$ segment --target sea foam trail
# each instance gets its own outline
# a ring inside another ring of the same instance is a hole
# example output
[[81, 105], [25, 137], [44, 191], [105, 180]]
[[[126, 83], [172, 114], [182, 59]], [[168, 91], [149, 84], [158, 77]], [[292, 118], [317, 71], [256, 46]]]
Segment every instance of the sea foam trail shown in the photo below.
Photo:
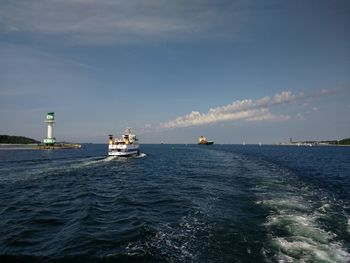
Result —
[[[70, 160], [65, 159], [57, 163], [40, 163], [32, 167], [24, 169], [19, 170], [12, 170], [16, 172], [5, 177], [0, 177], [0, 182], [10, 182], [30, 180], [36, 179], [45, 176], [51, 175], [56, 173], [67, 172], [74, 170], [87, 168], [92, 166], [96, 166], [103, 165], [114, 160], [121, 159], [116, 156], [110, 156], [104, 157], [89, 157], [80, 159]], [[142, 152], [139, 156], [131, 157], [127, 158], [142, 158], [148, 156]]]
[[72, 168], [79, 168], [83, 167], [88, 166], [99, 164], [112, 161], [112, 160], [116, 159], [116, 156], [108, 156], [102, 159], [97, 159], [80, 162], [72, 166]]
[[117, 158], [116, 159], [124, 160], [131, 159], [143, 158], [147, 156], [145, 153], [140, 153], [139, 155], [127, 156], [128, 157], [118, 156], [113, 156]]
[[0, 177], [0, 182], [5, 183], [15, 182], [22, 181], [33, 180], [44, 177], [54, 174], [64, 172], [68, 172], [74, 170], [87, 168], [88, 167], [101, 165], [107, 162], [109, 162], [115, 159], [115, 156], [109, 156], [104, 158], [98, 157], [90, 157], [79, 159], [71, 160], [67, 160], [61, 161], [57, 163], [51, 163], [37, 164], [36, 166], [19, 170], [13, 170], [13, 173], [10, 173], [5, 176]]
[[[198, 236], [208, 237], [212, 229], [201, 217], [204, 215], [196, 214], [197, 215], [189, 214], [187, 216], [183, 216], [177, 224], [165, 224], [161, 225], [159, 230], [154, 232], [152, 236], [149, 236], [145, 242], [138, 241], [129, 243], [126, 248], [127, 253], [129, 256], [142, 255], [147, 253], [152, 255], [160, 262], [197, 262], [197, 254], [202, 249], [203, 241], [198, 239]], [[207, 241], [206, 237], [205, 241]]]
[[[328, 212], [332, 213], [332, 207], [335, 200], [331, 202], [328, 198], [324, 197], [322, 191], [314, 188], [299, 181], [295, 175], [288, 170], [277, 167], [272, 167], [270, 163], [269, 165], [275, 172], [265, 177], [255, 189], [259, 200], [257, 204], [265, 207], [270, 210], [270, 214], [266, 219], [265, 226], [270, 234], [270, 246], [265, 251], [272, 251], [276, 256], [275, 260], [282, 262], [349, 262], [350, 258], [350, 254], [342, 242], [338, 240], [336, 234], [323, 228], [319, 223], [327, 217]], [[266, 256], [267, 262], [271, 260]], [[345, 214], [343, 218], [348, 218]]]

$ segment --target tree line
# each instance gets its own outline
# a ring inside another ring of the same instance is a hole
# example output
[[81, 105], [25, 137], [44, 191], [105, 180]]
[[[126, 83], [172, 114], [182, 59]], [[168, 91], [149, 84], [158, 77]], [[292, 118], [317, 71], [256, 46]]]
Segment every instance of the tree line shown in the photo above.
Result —
[[0, 143], [5, 144], [31, 144], [38, 143], [40, 142], [34, 139], [29, 138], [22, 136], [14, 136], [4, 135], [0, 135]]

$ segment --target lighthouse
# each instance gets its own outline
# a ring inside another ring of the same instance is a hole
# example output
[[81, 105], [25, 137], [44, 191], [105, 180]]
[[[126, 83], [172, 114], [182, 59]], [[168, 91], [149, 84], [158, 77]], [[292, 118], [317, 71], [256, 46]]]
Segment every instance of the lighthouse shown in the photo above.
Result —
[[53, 146], [55, 144], [56, 140], [53, 136], [53, 124], [55, 123], [54, 116], [54, 112], [49, 112], [47, 114], [45, 122], [46, 122], [48, 126], [47, 127], [47, 137], [43, 139], [44, 144], [51, 146]]

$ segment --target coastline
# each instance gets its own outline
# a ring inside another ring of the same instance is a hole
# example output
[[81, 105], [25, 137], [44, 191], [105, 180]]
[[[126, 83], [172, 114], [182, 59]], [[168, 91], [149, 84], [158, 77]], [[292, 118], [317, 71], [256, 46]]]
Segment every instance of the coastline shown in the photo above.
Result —
[[0, 144], [0, 150], [29, 150], [33, 149], [33, 147], [37, 146], [37, 144]]
[[59, 143], [54, 146], [48, 146], [37, 144], [0, 144], [0, 150], [38, 150], [57, 149], [78, 149], [82, 147], [82, 145], [81, 144], [69, 143]]

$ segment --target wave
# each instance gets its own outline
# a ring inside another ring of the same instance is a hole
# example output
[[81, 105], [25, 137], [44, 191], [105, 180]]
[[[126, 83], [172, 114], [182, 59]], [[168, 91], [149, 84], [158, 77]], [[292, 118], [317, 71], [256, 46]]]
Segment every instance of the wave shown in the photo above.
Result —
[[8, 183], [22, 181], [33, 180], [55, 174], [70, 172], [76, 170], [87, 168], [93, 166], [98, 166], [111, 161], [115, 159], [114, 155], [102, 158], [100, 157], [88, 157], [80, 159], [69, 160], [65, 159], [54, 162], [39, 163], [33, 167], [29, 166], [20, 167], [17, 169], [1, 169], [4, 173], [0, 178], [0, 183]]
[[[45, 159], [41, 159], [33, 160], [29, 161], [23, 165], [12, 167], [6, 167], [0, 168], [0, 172], [3, 174], [0, 177], [0, 182], [4, 183], [8, 183], [22, 181], [32, 180], [44, 177], [55, 174], [70, 172], [76, 170], [99, 166], [117, 159], [121, 160], [124, 158], [119, 158], [116, 156], [110, 156], [104, 157], [99, 156], [90, 157], [76, 158], [73, 159], [69, 158]], [[138, 156], [133, 158], [143, 158], [147, 156], [146, 154], [142, 153]]]
[[102, 159], [100, 157], [96, 158], [96, 157], [91, 160], [90, 159], [86, 160], [84, 160], [81, 162], [74, 164], [73, 164], [71, 168], [80, 168], [88, 166], [90, 166], [98, 164], [102, 164], [106, 162], [109, 162], [117, 158], [115, 157], [117, 156], [108, 156]]
[[126, 248], [127, 254], [130, 256], [152, 255], [157, 260], [165, 262], [196, 262], [197, 257], [201, 255], [202, 250], [207, 243], [207, 237], [211, 235], [211, 226], [203, 219], [204, 214], [198, 213], [191, 213], [186, 216], [183, 216], [178, 223], [172, 224], [163, 224], [159, 230], [148, 231], [149, 235], [144, 239], [147, 239], [129, 243]]
[[119, 160], [125, 160], [132, 159], [143, 158], [147, 156], [145, 153], [140, 153], [139, 155], [135, 155], [129, 156], [125, 157], [127, 156], [114, 156]]
[[[317, 188], [298, 182], [297, 178], [290, 171], [281, 169], [279, 173], [275, 174], [274, 178], [267, 178], [257, 187], [259, 191], [257, 204], [269, 208], [270, 214], [266, 219], [264, 225], [269, 234], [269, 246], [264, 248], [267, 251], [272, 251], [275, 256], [275, 260], [282, 262], [293, 262], [297, 261], [306, 262], [349, 262], [350, 254], [343, 242], [332, 229], [331, 222], [327, 218], [330, 212], [334, 215], [337, 208], [333, 208], [334, 204], [339, 205], [336, 200], [331, 201]], [[337, 222], [346, 221], [349, 216], [343, 215], [338, 215]], [[266, 261], [271, 262], [268, 256], [266, 256]]]

